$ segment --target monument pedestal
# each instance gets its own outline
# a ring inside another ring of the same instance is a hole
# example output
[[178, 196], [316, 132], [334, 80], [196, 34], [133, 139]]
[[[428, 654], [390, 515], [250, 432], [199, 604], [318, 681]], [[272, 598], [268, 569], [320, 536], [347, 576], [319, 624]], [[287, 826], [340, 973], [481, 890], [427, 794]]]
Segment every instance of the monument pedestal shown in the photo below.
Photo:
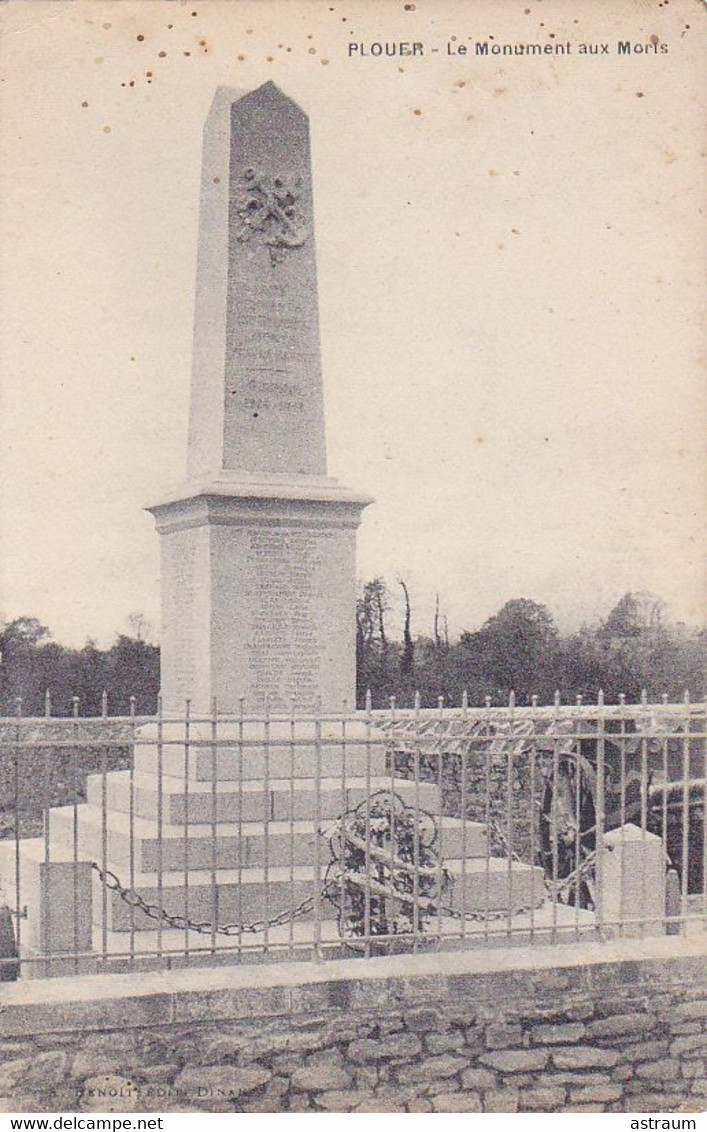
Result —
[[165, 711], [183, 711], [188, 698], [195, 713], [210, 712], [215, 698], [220, 714], [239, 713], [243, 698], [247, 712], [291, 710], [293, 699], [298, 712], [312, 710], [319, 696], [324, 710], [341, 711], [344, 700], [355, 707], [355, 536], [362, 510], [371, 500], [345, 490], [327, 476], [225, 476], [196, 488], [187, 488], [152, 508], [160, 536], [162, 560], [162, 694]]

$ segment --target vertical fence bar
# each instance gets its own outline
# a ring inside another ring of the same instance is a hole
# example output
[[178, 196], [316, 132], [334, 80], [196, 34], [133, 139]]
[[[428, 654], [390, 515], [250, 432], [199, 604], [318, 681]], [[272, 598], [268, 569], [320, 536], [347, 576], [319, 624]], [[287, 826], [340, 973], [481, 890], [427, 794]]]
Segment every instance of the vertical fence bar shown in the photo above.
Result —
[[[51, 756], [49, 747], [45, 746], [43, 752], [43, 824], [44, 846], [44, 859], [46, 883], [45, 922], [45, 939], [47, 946], [47, 950], [51, 951], [52, 926], [51, 921], [51, 821], [52, 796], [51, 789]], [[45, 693], [44, 710], [45, 718], [51, 718], [52, 712], [51, 694], [48, 689]], [[48, 957], [44, 965], [45, 975], [50, 973], [51, 961]]]
[[183, 942], [185, 961], [188, 967], [190, 959], [190, 931], [189, 926], [190, 904], [189, 878], [190, 858], [189, 829], [190, 779], [191, 705], [191, 701], [188, 697], [185, 701], [184, 724], [184, 802], [183, 825], [183, 907], [184, 925]]
[[[391, 837], [390, 846], [391, 862], [390, 885], [395, 888], [395, 861], [397, 854], [396, 848], [395, 789], [395, 757], [394, 752], [390, 762], [390, 833]], [[395, 734], [396, 714], [396, 697], [389, 697], [390, 714], [390, 733]], [[389, 938], [394, 928], [386, 911], [386, 934]], [[395, 915], [395, 907], [394, 902], [388, 902], [388, 907], [393, 909]], [[386, 943], [386, 948], [390, 947], [390, 938]], [[407, 909], [401, 908], [402, 913]]]
[[[625, 837], [626, 813], [626, 718], [625, 714], [626, 698], [625, 693], [619, 693], [619, 703], [621, 711], [619, 738], [620, 756], [620, 829], [619, 848], [621, 864], [620, 881], [622, 891], [624, 886], [624, 867], [625, 853], [624, 849]], [[622, 939], [626, 931], [622, 920], [619, 926], [619, 935]], [[621, 921], [621, 910], [618, 915]]]
[[552, 786], [552, 795], [550, 821], [551, 859], [552, 864], [551, 943], [557, 943], [557, 919], [559, 856], [558, 835], [558, 793], [559, 771], [559, 754], [560, 694], [558, 689], [554, 695], [553, 716]]
[[264, 701], [263, 732], [263, 762], [264, 798], [263, 819], [264, 823], [263, 838], [264, 860], [263, 871], [264, 907], [263, 951], [266, 955], [269, 949], [270, 934], [270, 821], [273, 814], [273, 800], [271, 796], [270, 769], [270, 750], [271, 736], [270, 703], [269, 697], [266, 693]]
[[244, 818], [244, 766], [245, 750], [244, 746], [245, 724], [245, 697], [239, 696], [237, 763], [238, 799], [237, 823], [238, 851], [237, 873], [238, 877], [237, 910], [238, 927], [237, 931], [238, 959], [241, 963], [243, 956], [243, 890]]
[[15, 858], [15, 927], [17, 952], [21, 955], [22, 929], [21, 874], [21, 862], [20, 795], [20, 748], [22, 729], [22, 697], [15, 697], [15, 723], [14, 730], [15, 742], [13, 754], [13, 795]]
[[[296, 698], [293, 694], [290, 698], [290, 718], [289, 722], [290, 734], [290, 766], [289, 789], [289, 879], [290, 907], [294, 909], [295, 905], [295, 850], [296, 846], [295, 833], [295, 784], [297, 768], [296, 763]], [[295, 950], [294, 945], [295, 925], [294, 914], [288, 920], [288, 949], [290, 957], [294, 956]]]
[[484, 899], [484, 934], [485, 942], [488, 943], [490, 936], [490, 899], [491, 821], [491, 784], [492, 746], [491, 696], [485, 696], [484, 754], [484, 822], [486, 831], [485, 848], [485, 876]]
[[[641, 839], [644, 864], [646, 859], [648, 811], [648, 729], [650, 714], [648, 704], [647, 692], [645, 688], [641, 691], [641, 731], [640, 754], [640, 821]], [[640, 888], [641, 894], [639, 931], [642, 939], [646, 929], [646, 870], [644, 865], [641, 870], [641, 877]]]
[[322, 708], [321, 697], [317, 696], [315, 704], [315, 846], [313, 898], [314, 924], [314, 959], [318, 962], [322, 960], [321, 933], [321, 843], [322, 808], [321, 790], [322, 786]]
[[367, 959], [371, 954], [371, 825], [370, 809], [371, 789], [372, 702], [370, 689], [367, 689], [365, 703], [366, 751], [365, 786], [365, 867], [364, 890], [364, 954]]
[[535, 937], [536, 874], [536, 858], [537, 854], [536, 839], [536, 822], [537, 812], [536, 789], [536, 752], [538, 695], [533, 695], [531, 701], [531, 726], [532, 740], [529, 753], [529, 806], [530, 810], [529, 829], [529, 855], [531, 867], [530, 885], [531, 899], [529, 934], [529, 943], [533, 945]]
[[[101, 791], [101, 868], [102, 872], [101, 893], [101, 952], [103, 965], [106, 966], [108, 957], [108, 896], [107, 881], [108, 859], [108, 816], [107, 793], [107, 748], [102, 745], [100, 757]], [[101, 718], [106, 721], [108, 714], [108, 702], [107, 691], [103, 690], [101, 706]]]
[[[413, 857], [413, 950], [417, 952], [420, 918], [419, 890], [420, 848], [420, 699], [420, 694], [417, 690], [414, 697], [413, 720], [413, 768], [414, 790], [414, 830]], [[438, 893], [438, 915], [441, 916], [441, 893]]]
[[[690, 815], [689, 810], [690, 768], [690, 694], [686, 688], [683, 700], [685, 712], [685, 731], [682, 746], [682, 840], [681, 853], [682, 857], [681, 896], [681, 916], [683, 917], [682, 930], [686, 932], [689, 907], [689, 826]], [[707, 782], [704, 787], [707, 791]]]
[[465, 939], [467, 928], [467, 860], [468, 848], [467, 809], [468, 805], [467, 792], [468, 750], [467, 745], [468, 711], [468, 693], [465, 688], [462, 695], [461, 717], [463, 740], [461, 746], [460, 788], [461, 792], [462, 848], [461, 878], [462, 888], [462, 902], [460, 928], [460, 938]]
[[[703, 806], [702, 811], [702, 825], [703, 833], [702, 856], [702, 915], [707, 917], [707, 702], [703, 701], [702, 720], [698, 715], [696, 722], [698, 732], [702, 734], [700, 742], [702, 749]], [[689, 729], [689, 720], [686, 725]]]
[[[437, 892], [441, 897], [443, 878], [444, 836], [444, 828], [442, 818], [444, 807], [444, 758], [446, 743], [446, 738], [444, 734], [444, 696], [438, 696], [438, 714], [440, 725], [440, 737], [438, 745], [437, 768], [439, 843], [437, 857]], [[442, 942], [442, 930], [443, 918], [439, 908], [437, 918], [437, 946], [441, 950]]]
[[581, 895], [582, 873], [581, 869], [582, 861], [581, 797], [582, 783], [582, 776], [581, 716], [582, 696], [577, 694], [576, 701], [577, 711], [573, 731], [576, 727], [574, 742], [576, 750], [575, 771], [574, 819], [575, 823], [575, 899], [574, 915], [575, 937], [579, 939], [580, 929], [580, 918], [579, 914]]
[[163, 922], [161, 913], [164, 907], [163, 888], [164, 884], [163, 869], [163, 816], [164, 736], [163, 701], [160, 693], [157, 703], [157, 902], [159, 914], [157, 921], [157, 950], [158, 958], [162, 959], [163, 947]]
[[509, 694], [508, 707], [508, 739], [506, 766], [506, 824], [508, 896], [506, 922], [506, 934], [510, 943], [513, 929], [513, 813], [513, 775], [514, 767], [513, 763], [515, 728], [515, 694], [512, 690]]
[[[670, 861], [668, 850], [668, 797], [669, 769], [669, 740], [665, 737], [662, 742], [662, 770], [663, 786], [661, 798], [661, 830], [662, 846], [666, 859]], [[668, 704], [668, 695], [663, 693], [662, 700], [663, 706]], [[672, 730], [668, 717], [666, 721], [666, 727], [668, 731]], [[707, 789], [704, 796], [707, 802]], [[669, 926], [674, 928], [674, 924]], [[707, 828], [705, 833], [707, 837]]]
[[72, 915], [74, 954], [73, 964], [75, 973], [79, 973], [79, 929], [78, 916], [79, 894], [78, 866], [79, 848], [79, 820], [78, 816], [79, 794], [79, 758], [78, 753], [79, 733], [79, 698], [75, 696], [72, 699], [72, 727], [74, 742], [71, 754], [72, 772], [72, 856], [73, 903]]
[[[136, 723], [136, 696], [130, 696], [129, 706], [131, 743], [131, 755], [129, 773], [129, 884], [131, 893], [135, 891], [135, 785]], [[129, 942], [130, 964], [131, 970], [135, 962], [135, 906], [131, 900], [129, 912]]]
[[595, 917], [596, 925], [601, 937], [603, 933], [604, 913], [604, 840], [606, 816], [605, 811], [605, 726], [604, 695], [603, 690], [599, 689], [597, 699], [597, 781], [595, 803], [595, 823], [596, 827], [595, 840]]
[[218, 829], [217, 825], [218, 817], [217, 805], [218, 801], [217, 789], [218, 725], [218, 706], [216, 697], [212, 697], [211, 705], [210, 736], [210, 841], [211, 848], [210, 861], [211, 930], [210, 932], [211, 950], [212, 955], [216, 953], [216, 939], [219, 913], [218, 904], [217, 869], [217, 837]]
[[[344, 829], [343, 825], [347, 808], [347, 738], [348, 700], [344, 699], [342, 705], [341, 763], [341, 819], [340, 844], [343, 848]], [[341, 859], [339, 895], [341, 914], [343, 919], [346, 897], [346, 886], [344, 872], [344, 863]]]

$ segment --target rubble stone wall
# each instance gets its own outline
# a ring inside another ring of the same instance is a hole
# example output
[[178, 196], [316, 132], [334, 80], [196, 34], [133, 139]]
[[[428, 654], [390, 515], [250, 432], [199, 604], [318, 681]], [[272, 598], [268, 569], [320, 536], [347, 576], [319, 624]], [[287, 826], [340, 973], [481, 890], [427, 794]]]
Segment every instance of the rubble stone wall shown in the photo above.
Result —
[[704, 956], [690, 940], [664, 940], [517, 951], [455, 954], [169, 972], [161, 975], [105, 976], [21, 982], [0, 990], [0, 1103], [3, 1111], [470, 1112], [554, 1111], [689, 1112], [703, 1109], [706, 1095], [707, 999]]

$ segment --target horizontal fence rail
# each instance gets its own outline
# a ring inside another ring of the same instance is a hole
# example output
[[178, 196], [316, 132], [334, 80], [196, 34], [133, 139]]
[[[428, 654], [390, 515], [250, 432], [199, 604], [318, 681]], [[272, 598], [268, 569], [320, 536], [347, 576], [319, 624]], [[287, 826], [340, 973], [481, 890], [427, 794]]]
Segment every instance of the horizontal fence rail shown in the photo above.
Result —
[[76, 698], [71, 717], [53, 717], [48, 695], [44, 717], [0, 717], [0, 979], [286, 959], [307, 959], [603, 939], [703, 931], [707, 909], [705, 794], [707, 736], [704, 704], [659, 702], [562, 703], [559, 694], [551, 705], [471, 704], [400, 708], [393, 698], [387, 710], [333, 711], [249, 711], [244, 699], [236, 713], [194, 712], [191, 706], [150, 716], [110, 716], [104, 695], [101, 717], [83, 718]]

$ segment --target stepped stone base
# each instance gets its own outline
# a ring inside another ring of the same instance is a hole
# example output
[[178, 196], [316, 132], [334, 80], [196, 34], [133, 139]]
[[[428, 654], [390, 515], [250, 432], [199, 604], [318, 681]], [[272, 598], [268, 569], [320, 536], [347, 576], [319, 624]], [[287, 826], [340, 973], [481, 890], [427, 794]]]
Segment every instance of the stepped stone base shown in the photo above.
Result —
[[[438, 816], [442, 805], [436, 783], [391, 777], [382, 735], [363, 719], [313, 721], [278, 718], [269, 721], [219, 720], [216, 741], [211, 721], [171, 721], [141, 727], [136, 736], [134, 770], [88, 776], [86, 805], [57, 807], [49, 813], [47, 837], [21, 842], [21, 889], [30, 896], [22, 943], [25, 954], [52, 953], [51, 973], [65, 973], [63, 955], [81, 952], [80, 968], [89, 970], [98, 951], [101, 969], [127, 963], [134, 952], [146, 966], [228, 961], [309, 953], [316, 946], [348, 952], [340, 937], [335, 907], [319, 896], [331, 858], [330, 840], [340, 816], [379, 792], [394, 792], [409, 806]], [[400, 941], [400, 947], [456, 946], [459, 935], [488, 942], [502, 933], [493, 928], [498, 916], [517, 922], [544, 903], [543, 870], [489, 856], [486, 827], [477, 822], [437, 816], [439, 852], [449, 881], [443, 897], [443, 916], [430, 920], [424, 939]], [[318, 894], [319, 924], [310, 911], [295, 921], [235, 939], [205, 934], [161, 924], [105, 886], [93, 864], [110, 871], [147, 903], [194, 922], [247, 925], [269, 919]], [[14, 875], [14, 843], [0, 844], [0, 878], [7, 884]], [[171, 941], [171, 955], [154, 956], [159, 948]]]

